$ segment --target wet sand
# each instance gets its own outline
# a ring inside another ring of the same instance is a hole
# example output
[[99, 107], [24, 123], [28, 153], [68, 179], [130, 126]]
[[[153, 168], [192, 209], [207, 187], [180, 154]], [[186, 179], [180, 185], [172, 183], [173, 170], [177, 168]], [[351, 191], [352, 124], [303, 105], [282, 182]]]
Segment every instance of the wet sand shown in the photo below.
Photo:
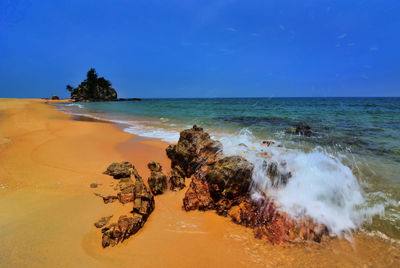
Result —
[[[380, 239], [361, 234], [355, 235], [353, 244], [343, 239], [335, 239], [319, 244], [290, 245], [286, 248], [271, 245], [267, 241], [255, 239], [251, 231], [211, 212], [186, 212], [181, 209], [184, 192], [169, 192], [155, 198], [156, 208], [144, 226], [137, 234], [113, 248], [102, 249], [100, 229], [95, 228], [93, 223], [103, 216], [114, 215], [111, 221], [117, 220], [120, 215], [129, 213], [132, 204], [122, 205], [118, 203], [105, 204], [94, 193], [104, 194], [112, 191], [113, 178], [101, 174], [111, 162], [127, 160], [133, 163], [146, 182], [149, 174], [146, 164], [153, 160], [159, 161], [167, 172], [169, 164], [165, 154], [166, 143], [147, 139], [123, 132], [112, 124], [87, 120], [70, 120], [70, 116], [57, 111], [51, 106], [44, 104], [44, 100], [0, 99], [0, 267], [110, 267], [119, 266], [154, 267], [371, 267], [400, 267], [400, 249]], [[102, 184], [97, 188], [89, 188], [90, 183]]]

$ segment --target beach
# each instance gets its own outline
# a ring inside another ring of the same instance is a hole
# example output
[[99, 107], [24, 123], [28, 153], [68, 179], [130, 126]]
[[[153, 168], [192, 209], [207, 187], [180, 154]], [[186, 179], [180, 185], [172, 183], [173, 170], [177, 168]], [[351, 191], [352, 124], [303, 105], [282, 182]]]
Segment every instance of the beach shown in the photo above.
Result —
[[[130, 203], [123, 205], [118, 202], [106, 204], [94, 193], [105, 194], [111, 190], [112, 177], [102, 174], [111, 162], [129, 161], [134, 165], [146, 183], [150, 173], [147, 167], [149, 161], [159, 161], [166, 173], [171, 163], [164, 152], [169, 143], [124, 132], [117, 124], [94, 120], [71, 120], [71, 115], [56, 110], [54, 106], [45, 104], [45, 100], [33, 99], [0, 99], [0, 237], [0, 266], [5, 267], [94, 267], [135, 265], [141, 267], [201, 267], [209, 266], [224, 267], [291, 267], [296, 266], [313, 267], [397, 267], [400, 262], [400, 247], [395, 243], [362, 233], [356, 234], [349, 240], [336, 238], [320, 243], [295, 244], [284, 247], [272, 245], [267, 241], [255, 239], [252, 230], [235, 224], [229, 218], [218, 216], [215, 212], [185, 211], [181, 209], [185, 189], [178, 192], [170, 191], [155, 198], [155, 209], [142, 229], [136, 234], [114, 247], [101, 248], [101, 231], [92, 225], [102, 217], [112, 215], [114, 221], [121, 215], [127, 215], [131, 209]], [[91, 183], [101, 184], [98, 188], [90, 188]]]

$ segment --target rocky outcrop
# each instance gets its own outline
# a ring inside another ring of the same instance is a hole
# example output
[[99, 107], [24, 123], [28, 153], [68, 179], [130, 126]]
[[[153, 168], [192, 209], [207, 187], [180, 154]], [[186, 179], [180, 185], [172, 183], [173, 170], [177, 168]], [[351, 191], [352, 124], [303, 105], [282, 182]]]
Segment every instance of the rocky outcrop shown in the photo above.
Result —
[[171, 145], [166, 149], [167, 155], [171, 160], [171, 168], [179, 166], [187, 178], [191, 177], [198, 169], [205, 165], [210, 165], [215, 162], [221, 157], [222, 145], [219, 141], [212, 140], [209, 134], [205, 132], [202, 128], [195, 125], [192, 129], [185, 130], [180, 133], [180, 137], [178, 143], [175, 145]]
[[114, 246], [128, 238], [137, 232], [143, 226], [144, 222], [142, 216], [136, 215], [130, 217], [125, 215], [123, 215], [118, 219], [117, 223], [110, 224], [110, 225], [102, 229], [103, 236], [102, 237], [102, 245], [104, 248], [110, 246]]
[[152, 193], [155, 195], [158, 195], [164, 193], [164, 192], [167, 188], [167, 180], [166, 175], [163, 174], [161, 165], [157, 162], [150, 162], [148, 165], [149, 170], [150, 168], [151, 173], [150, 177], [148, 179], [148, 184]]
[[[115, 195], [103, 197], [104, 203], [112, 202], [118, 199], [123, 204], [132, 203], [132, 215], [128, 216], [124, 215], [119, 218], [117, 222], [106, 226], [107, 222], [102, 226], [97, 228], [105, 227], [102, 230], [102, 247], [114, 246], [128, 238], [134, 234], [143, 226], [150, 215], [153, 211], [155, 206], [154, 198], [150, 191], [146, 186], [137, 171], [130, 162], [112, 163], [105, 173], [115, 178], [119, 178], [118, 183], [119, 192]], [[99, 225], [102, 225], [102, 221]]]
[[[319, 242], [322, 238], [328, 234], [326, 227], [322, 225], [315, 225], [311, 219], [307, 218], [301, 221], [295, 221], [279, 210], [272, 199], [262, 192], [250, 192], [251, 181], [254, 166], [241, 156], [235, 156], [223, 157], [221, 151], [222, 147], [220, 143], [211, 139], [209, 135], [196, 125], [192, 129], [182, 131], [178, 143], [167, 148], [167, 154], [172, 163], [172, 168], [170, 182], [184, 176], [191, 177], [191, 182], [183, 200], [183, 209], [187, 211], [194, 210], [215, 210], [220, 215], [230, 217], [236, 223], [253, 229], [255, 237], [260, 238], [266, 237], [272, 244], [284, 244], [288, 242], [305, 239]], [[278, 163], [271, 161], [264, 163], [263, 169], [271, 180], [273, 186], [279, 186], [284, 187], [291, 176], [291, 172], [286, 172], [286, 163]], [[273, 142], [264, 142], [265, 146], [273, 145]], [[258, 197], [252, 199], [251, 194]]]
[[112, 176], [116, 179], [125, 178], [127, 178], [131, 176], [132, 169], [134, 169], [133, 165], [131, 163], [127, 162], [115, 162], [111, 164], [104, 173], [104, 174]]
[[57, 95], [53, 95], [51, 99], [54, 100], [59, 100], [60, 99]]
[[99, 101], [114, 101], [118, 100], [117, 93], [115, 89], [111, 87], [111, 82], [107, 80], [103, 77], [98, 77], [96, 70], [92, 68], [87, 72], [87, 77], [78, 87], [74, 88], [67, 84], [67, 90], [71, 92], [71, 97], [72, 101], [78, 102]]
[[209, 189], [208, 184], [204, 179], [198, 179], [192, 178], [191, 182], [183, 200], [183, 209], [187, 211], [194, 210], [200, 210], [204, 211], [216, 208], [213, 200], [211, 197]]
[[205, 178], [208, 183], [211, 196], [216, 203], [221, 199], [226, 199], [231, 200], [240, 196], [248, 194], [251, 181], [252, 174], [254, 166], [241, 156], [232, 156], [228, 157], [225, 157], [216, 162], [214, 165], [212, 165], [205, 176]]
[[169, 183], [170, 189], [176, 191], [181, 190], [186, 187], [185, 182], [185, 175], [182, 170], [179, 166], [174, 166], [176, 167], [172, 168], [169, 174]]

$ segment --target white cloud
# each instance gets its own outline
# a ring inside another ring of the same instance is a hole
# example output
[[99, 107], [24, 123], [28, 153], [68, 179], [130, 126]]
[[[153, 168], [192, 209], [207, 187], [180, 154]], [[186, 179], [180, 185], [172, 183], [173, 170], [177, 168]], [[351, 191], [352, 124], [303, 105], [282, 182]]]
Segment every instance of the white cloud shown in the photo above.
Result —
[[337, 37], [338, 39], [342, 39], [346, 37], [347, 37], [347, 33], [344, 33], [342, 34]]

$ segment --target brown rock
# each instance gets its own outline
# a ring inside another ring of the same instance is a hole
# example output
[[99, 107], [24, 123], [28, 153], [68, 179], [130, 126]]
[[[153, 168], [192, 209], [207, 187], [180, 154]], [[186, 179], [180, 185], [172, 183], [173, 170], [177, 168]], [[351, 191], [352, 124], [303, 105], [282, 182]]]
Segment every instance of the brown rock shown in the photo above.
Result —
[[192, 129], [188, 129], [181, 132], [179, 140], [176, 145], [171, 145], [166, 149], [167, 155], [171, 160], [171, 167], [179, 166], [182, 170], [187, 178], [191, 177], [201, 166], [212, 164], [221, 156], [222, 144], [218, 141], [212, 140], [208, 133], [204, 132], [203, 129], [195, 125]]
[[214, 203], [210, 195], [207, 182], [203, 179], [192, 178], [191, 182], [183, 200], [183, 209], [187, 211], [194, 210], [208, 210], [214, 208]]
[[143, 217], [145, 221], [154, 209], [155, 205], [155, 204], [153, 195], [151, 194], [149, 190], [144, 183], [141, 177], [136, 172], [135, 177], [134, 199], [133, 212], [137, 213], [143, 216]]
[[164, 192], [167, 188], [167, 179], [165, 175], [161, 172], [162, 168], [160, 164], [157, 162], [150, 162], [147, 167], [151, 170], [151, 174], [148, 180], [148, 184], [152, 193], [155, 195], [158, 195], [164, 193]]
[[112, 176], [116, 179], [122, 178], [126, 178], [130, 177], [132, 169], [134, 169], [134, 166], [129, 162], [115, 162], [111, 164], [104, 173], [105, 174]]
[[157, 162], [153, 161], [153, 162], [148, 163], [148, 169], [149, 167], [150, 171], [157, 172], [161, 172], [162, 170], [162, 169], [161, 165]]
[[114, 201], [118, 199], [118, 197], [116, 196], [112, 196], [113, 195], [109, 196], [102, 196], [103, 200], [105, 204], [114, 202]]
[[237, 197], [248, 194], [251, 181], [252, 174], [254, 167], [252, 164], [242, 157], [238, 156], [232, 156], [228, 157], [225, 157], [221, 159], [213, 165], [210, 168], [205, 176], [208, 183], [211, 196], [216, 203], [222, 198], [231, 200]]
[[180, 190], [184, 188], [185, 188], [185, 179], [183, 171], [181, 170], [179, 166], [174, 166], [176, 167], [172, 168], [169, 174], [169, 181], [170, 189], [173, 190]]
[[124, 215], [119, 218], [117, 223], [110, 224], [109, 226], [102, 229], [103, 236], [102, 239], [102, 245], [104, 248], [110, 246], [114, 246], [120, 242], [121, 242], [128, 238], [135, 233], [142, 227], [143, 223], [142, 216], [138, 215], [134, 215], [133, 217], [129, 217]]

